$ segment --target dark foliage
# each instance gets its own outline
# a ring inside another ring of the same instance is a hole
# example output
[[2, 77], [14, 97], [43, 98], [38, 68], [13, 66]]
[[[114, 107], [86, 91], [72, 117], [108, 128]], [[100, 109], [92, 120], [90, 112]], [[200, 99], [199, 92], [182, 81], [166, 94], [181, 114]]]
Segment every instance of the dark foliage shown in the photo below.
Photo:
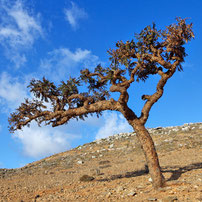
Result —
[[[105, 68], [99, 65], [91, 73], [87, 68], [81, 71], [80, 77], [76, 78], [70, 78], [66, 81], [62, 81], [59, 87], [45, 78], [41, 80], [32, 80], [29, 85], [30, 91], [36, 97], [32, 101], [26, 100], [9, 118], [10, 127], [9, 128], [11, 132], [21, 128], [29, 123], [33, 120], [37, 121], [39, 125], [44, 122], [53, 126], [61, 125], [67, 123], [70, 119], [75, 118], [84, 119], [89, 114], [95, 113], [99, 116], [103, 110], [117, 110], [109, 106], [109, 102], [113, 92], [120, 92], [120, 97], [117, 102], [126, 107], [129, 96], [127, 90], [134, 81], [145, 81], [151, 75], [158, 74], [163, 78], [166, 74], [169, 79], [175, 71], [175, 69], [182, 70], [182, 64], [186, 55], [184, 45], [194, 37], [192, 30], [192, 24], [187, 24], [185, 19], [177, 18], [177, 23], [169, 26], [164, 30], [157, 30], [156, 25], [148, 26], [142, 30], [139, 34], [135, 34], [135, 38], [127, 42], [120, 41], [116, 43], [116, 49], [109, 49], [111, 65]], [[147, 104], [152, 104], [161, 97], [150, 99], [154, 95], [143, 95], [143, 100], [148, 100]], [[86, 86], [87, 91], [83, 93], [81, 86]], [[51, 108], [46, 108], [46, 103], [51, 103]], [[165, 85], [166, 81], [161, 82], [160, 87]], [[103, 106], [105, 100], [106, 107]]]

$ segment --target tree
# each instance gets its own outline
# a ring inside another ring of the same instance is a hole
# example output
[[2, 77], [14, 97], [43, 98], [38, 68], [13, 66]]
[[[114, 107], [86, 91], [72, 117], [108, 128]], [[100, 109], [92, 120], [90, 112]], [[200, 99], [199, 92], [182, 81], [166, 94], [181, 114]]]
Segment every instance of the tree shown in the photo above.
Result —
[[[98, 117], [106, 110], [111, 110], [121, 112], [128, 122], [136, 132], [145, 155], [150, 174], [152, 179], [154, 188], [158, 188], [164, 185], [165, 180], [162, 174], [156, 150], [152, 139], [145, 126], [150, 111], [152, 107], [160, 98], [163, 94], [164, 86], [177, 70], [183, 71], [182, 64], [186, 55], [184, 45], [194, 37], [192, 29], [192, 24], [187, 24], [185, 19], [177, 18], [177, 23], [169, 25], [165, 30], [157, 30], [155, 24], [146, 27], [140, 33], [135, 35], [136, 42], [133, 40], [124, 42], [120, 41], [116, 43], [116, 48], [108, 51], [110, 58], [110, 66], [105, 68], [99, 65], [91, 72], [87, 69], [82, 70], [78, 78], [70, 78], [66, 82], [64, 81], [58, 86], [44, 78], [41, 80], [32, 80], [29, 85], [30, 91], [36, 98], [31, 100], [26, 99], [15, 112], [10, 115], [9, 122], [9, 128], [11, 132], [20, 129], [24, 126], [29, 125], [32, 120], [36, 120], [40, 127], [41, 123], [50, 124], [54, 127], [65, 124], [71, 119], [84, 119], [90, 114], [96, 113]], [[128, 90], [134, 82], [146, 81], [150, 75], [159, 75], [159, 80], [156, 87], [156, 91], [150, 95], [142, 95], [142, 100], [145, 102], [140, 115], [138, 117], [133, 110], [128, 105], [129, 95]], [[117, 92], [121, 94], [118, 99], [113, 98], [113, 92]], [[52, 109], [46, 107], [45, 103], [51, 103]], [[86, 92], [82, 89], [82, 85], [86, 86]]]

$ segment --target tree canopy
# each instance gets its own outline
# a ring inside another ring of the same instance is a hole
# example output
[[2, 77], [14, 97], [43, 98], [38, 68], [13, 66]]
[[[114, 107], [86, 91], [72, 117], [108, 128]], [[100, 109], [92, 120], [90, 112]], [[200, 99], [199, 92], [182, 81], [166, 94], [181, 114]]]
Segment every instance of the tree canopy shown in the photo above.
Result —
[[[12, 113], [9, 119], [9, 128], [11, 132], [21, 128], [26, 125], [29, 125], [33, 119], [39, 124], [44, 123], [47, 125], [51, 124], [53, 127], [65, 124], [71, 119], [84, 119], [90, 114], [96, 113], [98, 117], [105, 110], [110, 110], [119, 111], [128, 119], [132, 117], [139, 120], [143, 125], [147, 121], [151, 107], [163, 95], [163, 88], [169, 78], [174, 74], [176, 70], [183, 71], [182, 64], [186, 55], [185, 49], [184, 45], [194, 37], [192, 29], [192, 23], [187, 25], [186, 19], [176, 18], [177, 22], [168, 26], [163, 30], [157, 30], [155, 23], [150, 26], [145, 27], [139, 34], [135, 34], [134, 39], [124, 42], [119, 40], [116, 44], [116, 48], [108, 51], [110, 58], [110, 66], [104, 67], [99, 64], [92, 72], [88, 69], [83, 69], [78, 78], [70, 78], [66, 81], [62, 81], [58, 86], [44, 77], [41, 81], [33, 79], [28, 86], [35, 98], [31, 100], [27, 99]], [[142, 95], [142, 99], [146, 101], [139, 117], [127, 106], [129, 97], [128, 90], [133, 82], [146, 81], [150, 75], [161, 75], [157, 85], [155, 93], [151, 95]], [[118, 100], [113, 99], [113, 92], [120, 92]], [[51, 107], [47, 108], [46, 103], [51, 103]], [[82, 86], [86, 86], [87, 91], [83, 91]]]

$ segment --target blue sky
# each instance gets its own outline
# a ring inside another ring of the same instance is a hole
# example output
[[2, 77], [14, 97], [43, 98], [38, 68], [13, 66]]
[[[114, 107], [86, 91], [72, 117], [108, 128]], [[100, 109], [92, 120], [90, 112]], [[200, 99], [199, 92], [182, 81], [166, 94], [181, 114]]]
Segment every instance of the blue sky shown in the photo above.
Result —
[[[183, 64], [184, 72], [177, 72], [166, 86], [164, 95], [152, 109], [146, 126], [149, 127], [181, 125], [190, 122], [202, 122], [202, 108], [201, 104], [202, 96], [202, 63], [201, 58], [202, 36], [202, 0], [196, 0], [191, 1], [185, 0], [154, 1], [146, 0], [142, 1], [130, 0], [108, 0], [96, 1], [92, 0], [74, 1], [62, 0], [58, 1], [48, 0], [19, 0], [15, 1], [9, 0], [0, 0], [0, 125], [0, 168], [14, 168], [23, 166], [28, 163], [39, 159], [103, 137], [121, 132], [133, 131], [120, 114], [107, 112], [99, 119], [90, 116], [85, 122], [72, 121], [67, 125], [52, 129], [50, 126], [39, 128], [34, 122], [30, 128], [25, 127], [22, 131], [18, 131], [14, 134], [8, 133], [8, 115], [27, 97], [32, 98], [26, 87], [32, 78], [41, 79], [44, 75], [49, 79], [57, 83], [71, 76], [78, 76], [80, 69], [87, 67], [91, 69], [99, 63], [108, 65], [108, 57], [107, 50], [113, 47], [118, 40], [126, 41], [132, 39], [135, 33], [139, 33], [144, 27], [155, 22], [158, 28], [161, 29], [174, 22], [176, 17], [189, 17], [194, 26], [195, 39], [186, 46], [188, 56]], [[138, 114], [143, 104], [140, 98], [142, 93], [153, 92], [156, 78], [151, 78], [145, 83], [140, 83], [135, 86], [130, 97], [130, 105]]]

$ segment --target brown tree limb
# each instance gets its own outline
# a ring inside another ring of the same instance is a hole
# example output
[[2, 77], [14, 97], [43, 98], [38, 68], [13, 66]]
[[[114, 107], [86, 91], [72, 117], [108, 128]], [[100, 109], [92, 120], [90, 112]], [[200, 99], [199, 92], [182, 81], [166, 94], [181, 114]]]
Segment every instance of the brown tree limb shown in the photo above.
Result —
[[91, 97], [86, 97], [80, 94], [74, 94], [70, 96], [69, 96], [67, 100], [69, 101], [67, 102], [71, 102], [73, 99], [77, 99], [77, 98], [84, 102], [84, 107], [87, 108], [89, 107], [87, 106], [91, 103], [93, 103], [94, 99]]
[[164, 87], [167, 82], [168, 79], [175, 73], [176, 69], [176, 68], [180, 62], [181, 61], [177, 61], [172, 65], [172, 69], [167, 71], [166, 73], [163, 73], [158, 83], [156, 88], [156, 92], [152, 95], [143, 95], [142, 99], [145, 100], [147, 100], [145, 104], [142, 109], [141, 113], [141, 117], [140, 115], [139, 119], [143, 125], [144, 124], [145, 124], [149, 116], [149, 114], [150, 110], [154, 103], [158, 101], [163, 94], [164, 90]]
[[38, 112], [34, 115], [29, 115], [26, 120], [18, 122], [17, 126], [16, 127], [17, 129], [21, 129], [21, 128], [29, 123], [33, 120], [35, 120], [38, 118], [42, 118], [42, 122], [50, 121], [51, 120], [56, 119], [56, 121], [52, 121], [52, 126], [56, 126], [64, 124], [72, 118], [76, 117], [90, 113], [101, 112], [101, 111], [110, 110], [119, 111], [120, 109], [120, 103], [119, 103], [113, 99], [108, 100], [100, 101], [92, 104], [89, 104], [87, 108], [84, 106], [77, 108], [70, 109], [63, 111], [55, 111], [57, 112], [46, 111]]

